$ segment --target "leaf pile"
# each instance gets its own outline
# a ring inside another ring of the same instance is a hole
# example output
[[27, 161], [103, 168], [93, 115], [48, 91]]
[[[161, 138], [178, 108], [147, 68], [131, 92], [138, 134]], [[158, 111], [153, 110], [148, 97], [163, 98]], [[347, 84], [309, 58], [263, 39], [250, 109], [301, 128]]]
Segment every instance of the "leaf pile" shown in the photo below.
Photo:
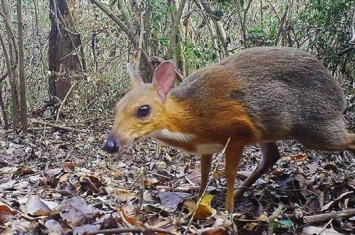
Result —
[[[212, 178], [206, 193], [200, 201], [197, 197], [200, 178], [199, 166], [200, 162], [198, 156], [190, 156], [150, 140], [140, 142], [119, 156], [108, 156], [101, 148], [106, 138], [108, 125], [98, 118], [87, 122], [76, 123], [69, 122], [53, 125], [33, 120], [29, 133], [0, 133], [0, 229], [3, 234], [18, 233], [69, 234], [107, 234], [130, 233], [155, 234], [229, 234], [233, 233], [244, 234], [352, 234], [355, 230], [355, 159], [348, 152], [332, 153], [306, 150], [292, 140], [283, 141], [278, 144], [283, 157], [271, 170], [255, 183], [253, 187], [244, 194], [244, 198], [236, 204], [235, 213], [228, 215], [224, 210], [226, 183], [224, 176], [224, 164], [217, 161], [220, 156], [215, 157], [214, 164], [218, 164], [216, 171], [209, 174]], [[236, 189], [257, 165], [260, 159], [260, 153], [257, 147], [248, 147], [245, 151], [237, 178]]]

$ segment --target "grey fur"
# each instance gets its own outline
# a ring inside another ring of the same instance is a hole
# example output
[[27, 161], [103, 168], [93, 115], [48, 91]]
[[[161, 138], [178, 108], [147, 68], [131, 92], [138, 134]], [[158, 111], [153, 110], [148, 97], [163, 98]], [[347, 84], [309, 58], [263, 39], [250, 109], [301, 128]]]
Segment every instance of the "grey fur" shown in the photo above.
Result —
[[[272, 141], [290, 136], [295, 138], [308, 148], [313, 148], [327, 150], [342, 150], [348, 141], [342, 116], [345, 106], [344, 96], [341, 88], [321, 63], [313, 56], [299, 49], [280, 47], [261, 47], [244, 50], [235, 55], [229, 57], [214, 65], [197, 71], [190, 76], [176, 89], [171, 94], [178, 99], [191, 99], [197, 101], [195, 106], [190, 109], [199, 115], [214, 115], [207, 110], [203, 110], [198, 104], [206, 101], [204, 94], [216, 94], [209, 91], [217, 87], [211, 87], [212, 81], [217, 80], [212, 84], [223, 87], [229, 85], [228, 81], [222, 76], [216, 76], [216, 74], [224, 75], [227, 79], [231, 77], [239, 81], [243, 85], [229, 88], [229, 98], [243, 104], [251, 118], [262, 131], [264, 141]], [[225, 94], [219, 94], [215, 99], [226, 99]]]

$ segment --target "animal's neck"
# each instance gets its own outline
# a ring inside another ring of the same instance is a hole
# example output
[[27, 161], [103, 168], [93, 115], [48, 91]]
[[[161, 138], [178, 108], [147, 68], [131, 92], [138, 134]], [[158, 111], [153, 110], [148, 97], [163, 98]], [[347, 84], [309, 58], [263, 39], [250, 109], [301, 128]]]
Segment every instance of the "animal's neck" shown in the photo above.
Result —
[[190, 108], [188, 104], [181, 102], [183, 101], [178, 101], [172, 96], [171, 96], [166, 100], [165, 107], [165, 113], [166, 111], [164, 122], [164, 128], [172, 132], [175, 132], [187, 134], [193, 133], [197, 130], [195, 130], [198, 125], [198, 120], [195, 119], [199, 117], [194, 117], [192, 112], [193, 112]]
[[225, 144], [229, 137], [238, 139], [242, 137], [245, 140], [246, 144], [252, 144], [257, 142], [262, 134], [258, 126], [251, 120], [242, 104], [232, 99], [224, 99], [223, 101], [220, 99], [204, 99], [203, 103], [195, 103], [202, 99], [191, 99], [189, 96], [182, 99], [170, 95], [166, 102], [166, 123], [165, 127], [170, 131], [185, 134], [195, 134], [195, 139], [191, 142], [202, 144], [209, 143], [221, 143]]
[[169, 96], [164, 104], [164, 112], [160, 118], [159, 128], [150, 135], [150, 136], [168, 144], [173, 146], [182, 148], [186, 150], [190, 149], [190, 145], [198, 138], [197, 132], [198, 120], [192, 116], [191, 110], [183, 103], [174, 99], [174, 97]]

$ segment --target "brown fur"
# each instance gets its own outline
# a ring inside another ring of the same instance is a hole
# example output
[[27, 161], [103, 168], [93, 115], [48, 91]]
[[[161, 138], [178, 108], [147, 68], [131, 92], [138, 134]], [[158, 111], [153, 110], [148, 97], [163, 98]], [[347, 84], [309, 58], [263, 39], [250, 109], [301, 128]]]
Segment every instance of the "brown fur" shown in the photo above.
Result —
[[316, 58], [302, 51], [291, 48], [265, 48], [254, 48], [243, 51], [207, 68], [197, 71], [186, 79], [179, 87], [172, 91], [171, 95], [175, 102], [189, 108], [190, 115], [198, 118], [198, 124], [202, 130], [209, 128], [212, 136], [216, 136], [214, 132], [219, 131], [225, 133], [229, 136], [243, 135], [243, 139], [250, 145], [262, 141], [272, 141], [291, 136], [298, 140], [307, 147], [326, 150], [342, 150], [347, 144], [345, 126], [341, 116], [345, 106], [342, 91], [340, 87]]
[[[240, 198], [245, 190], [250, 186], [281, 157], [274, 141], [292, 136], [308, 148], [324, 150], [355, 150], [355, 135], [347, 132], [342, 116], [345, 104], [341, 89], [321, 63], [314, 57], [305, 52], [291, 48], [262, 47], [244, 50], [213, 65], [199, 70], [187, 77], [179, 87], [173, 89], [162, 99], [164, 95], [164, 87], [158, 89], [155, 84], [138, 85], [117, 103], [115, 122], [109, 140], [114, 140], [120, 148], [124, 148], [136, 140], [148, 136], [156, 130], [167, 129], [172, 132], [187, 134], [194, 134], [196, 138], [189, 141], [182, 141], [178, 139], [159, 138], [164, 142], [173, 146], [182, 148], [189, 152], [196, 152], [198, 146], [202, 144], [218, 144], [225, 145], [230, 137], [230, 142], [226, 151], [226, 166], [227, 192], [226, 207], [230, 213], [233, 209], [233, 189], [238, 166], [243, 153], [244, 146], [258, 143], [263, 153], [263, 158], [259, 166], [243, 184], [241, 189], [235, 193], [235, 198]], [[212, 152], [202, 156], [202, 170], [201, 189], [206, 186], [208, 173], [211, 162]], [[152, 107], [152, 112], [149, 117], [141, 119], [136, 117], [136, 111], [143, 105], [148, 105]]]

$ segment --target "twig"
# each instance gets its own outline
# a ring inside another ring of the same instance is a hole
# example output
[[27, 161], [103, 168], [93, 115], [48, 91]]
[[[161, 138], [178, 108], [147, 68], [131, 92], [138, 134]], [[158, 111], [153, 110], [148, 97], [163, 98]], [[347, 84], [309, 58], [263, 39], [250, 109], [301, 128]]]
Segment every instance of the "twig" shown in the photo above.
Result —
[[[194, 192], [200, 188], [199, 186], [193, 186], [185, 187], [182, 186], [178, 187], [174, 187], [174, 192], [182, 192], [189, 193]], [[171, 186], [167, 186], [157, 185], [156, 188], [157, 190], [162, 191], [162, 190], [165, 191], [171, 191]]]
[[221, 43], [223, 47], [224, 51], [224, 56], [228, 56], [230, 54], [228, 49], [228, 45], [229, 43], [227, 39], [226, 33], [221, 22], [222, 21], [217, 20], [215, 16], [212, 11], [210, 4], [208, 0], [200, 0], [201, 4], [205, 10], [208, 16], [212, 21], [214, 24], [215, 29], [217, 34], [217, 36]]
[[330, 219], [328, 223], [324, 225], [321, 231], [320, 230], [318, 234], [322, 234], [326, 229], [329, 224], [334, 220], [332, 219]]
[[[123, 32], [125, 32], [128, 37], [132, 42], [134, 47], [137, 48], [139, 42], [137, 40], [135, 36], [131, 30], [127, 27], [125, 23], [120, 20], [112, 10], [105, 5], [105, 4], [98, 0], [90, 0], [90, 2], [94, 4], [99, 8], [109, 17], [121, 28]], [[141, 50], [141, 54], [150, 72], [153, 73], [155, 68], [154, 67], [150, 61], [149, 58], [148, 54], [143, 50]]]
[[144, 185], [144, 168], [142, 167], [139, 172], [138, 178], [139, 177], [140, 188], [139, 199], [139, 203], [136, 208], [135, 211], [136, 221], [140, 221], [137, 219], [140, 211], [141, 211], [143, 203], [143, 199], [144, 189], [145, 188]]
[[355, 49], [353, 45], [352, 47], [349, 47], [342, 50], [338, 52], [337, 53], [338, 56], [342, 56], [346, 54]]
[[7, 70], [5, 73], [0, 76], [0, 83], [7, 77], [9, 73], [8, 72]]
[[154, 173], [151, 174], [162, 178], [169, 179], [170, 179], [170, 177], [162, 174], [152, 172]]
[[73, 151], [73, 149], [69, 149], [71, 150], [68, 152], [66, 157], [62, 160], [62, 164], [66, 162], [69, 158], [71, 154]]
[[[203, 198], [206, 193], [207, 190], [207, 186], [211, 184], [212, 178], [210, 177], [203, 192], [198, 200], [194, 209], [192, 215], [188, 224], [186, 230], [184, 234], [186, 234], [193, 221], [193, 219], [197, 211], [197, 209], [201, 203]], [[215, 169], [214, 167], [212, 176], [213, 175], [217, 172], [217, 169], [222, 158], [230, 141], [230, 138], [229, 138], [226, 143], [222, 151], [217, 156], [217, 160], [215, 164]]]
[[352, 26], [352, 37], [350, 41], [348, 42], [351, 44], [355, 44], [355, 10], [353, 11]]
[[170, 234], [174, 235], [178, 233], [174, 233], [167, 230], [156, 228], [118, 228], [116, 229], [108, 229], [100, 230], [92, 232], [87, 232], [85, 233], [90, 235], [99, 234], [122, 234], [131, 233], [136, 234], [134, 233], [147, 234], [157, 233], [164, 234]]
[[63, 100], [60, 105], [59, 110], [58, 108], [56, 119], [56, 123], [59, 119], [59, 118], [61, 111], [67, 100], [69, 96], [72, 92], [74, 88], [78, 85], [78, 80], [75, 80], [74, 84], [72, 85], [66, 94]]
[[29, 127], [28, 130], [36, 131], [48, 129], [51, 129], [53, 127], [48, 127], [45, 126], [41, 127]]
[[30, 121], [34, 124], [44, 125], [45, 126], [49, 126], [55, 128], [64, 130], [72, 132], [80, 132], [84, 133], [86, 131], [76, 129], [74, 128], [68, 127], [61, 125], [47, 122], [31, 119]]
[[277, 46], [281, 36], [282, 31], [286, 30], [284, 29], [287, 15], [288, 13], [289, 7], [290, 6], [286, 5], [285, 11], [279, 22], [279, 27], [274, 43], [275, 46]]
[[141, 22], [140, 35], [138, 45], [138, 51], [136, 59], [135, 68], [137, 70], [139, 69], [140, 65], [141, 57], [143, 49], [144, 36], [146, 32], [144, 26], [144, 18], [145, 12], [144, 10], [141, 14], [141, 19], [140, 24]]
[[355, 209], [350, 209], [346, 210], [326, 213], [321, 214], [306, 216], [303, 217], [304, 222], [308, 224], [312, 224], [321, 223], [328, 221], [331, 219], [335, 219], [340, 217], [345, 218], [350, 217], [355, 215]]

